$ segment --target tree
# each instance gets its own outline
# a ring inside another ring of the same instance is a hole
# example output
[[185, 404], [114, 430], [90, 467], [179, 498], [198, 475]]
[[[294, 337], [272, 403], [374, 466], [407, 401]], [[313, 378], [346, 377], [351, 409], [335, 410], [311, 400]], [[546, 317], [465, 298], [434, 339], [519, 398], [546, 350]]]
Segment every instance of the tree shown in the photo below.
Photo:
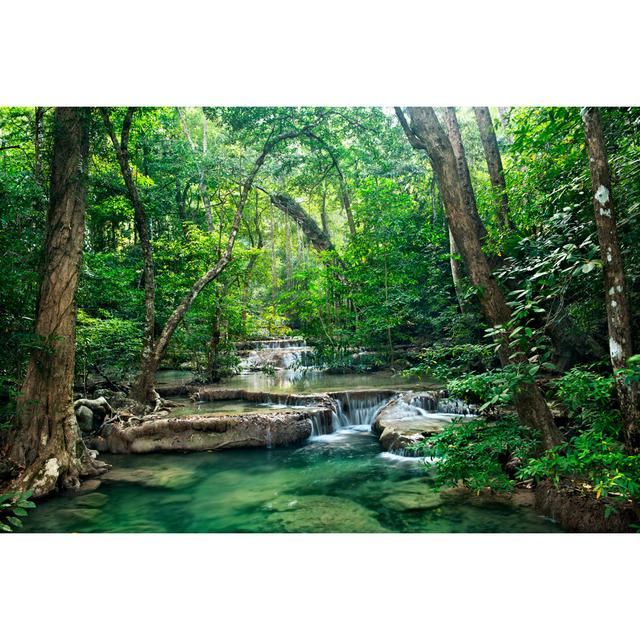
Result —
[[7, 456], [18, 470], [18, 476], [12, 483], [12, 489], [33, 491], [34, 496], [43, 496], [58, 487], [77, 487], [81, 476], [96, 474], [106, 470], [107, 466], [94, 460], [89, 454], [81, 439], [73, 407], [73, 385], [75, 361], [76, 299], [79, 269], [83, 249], [87, 167], [88, 162], [90, 109], [84, 108], [56, 108], [54, 118], [54, 146], [42, 276], [36, 311], [35, 332], [37, 342], [32, 349], [25, 381], [22, 386], [17, 408], [17, 425], [10, 439]]
[[488, 107], [474, 107], [474, 111], [488, 167], [491, 182], [495, 196], [497, 217], [503, 227], [508, 228], [512, 227], [509, 217], [509, 206], [504, 173], [502, 161], [492, 120]]
[[627, 447], [632, 451], [637, 451], [640, 446], [640, 410], [637, 383], [626, 381], [625, 369], [629, 358], [633, 355], [633, 350], [630, 311], [625, 280], [624, 269], [616, 223], [616, 214], [613, 203], [610, 172], [602, 125], [600, 110], [596, 108], [586, 108], [583, 112], [583, 119], [592, 185], [593, 201], [598, 240], [603, 268], [603, 277], [609, 338], [609, 350], [624, 427], [624, 437]]
[[[477, 289], [480, 305], [485, 317], [492, 327], [500, 327], [509, 321], [511, 314], [503, 293], [491, 271], [487, 258], [483, 252], [477, 224], [472, 212], [467, 205], [464, 188], [460, 179], [459, 166], [450, 141], [440, 124], [433, 109], [428, 107], [411, 107], [409, 111], [411, 122], [407, 122], [401, 109], [396, 110], [409, 141], [414, 148], [426, 151], [436, 174], [441, 188], [448, 223], [472, 284]], [[541, 392], [533, 382], [522, 381], [514, 394], [514, 401], [521, 423], [540, 432], [544, 446], [548, 448], [558, 444], [561, 438], [550, 410]], [[502, 366], [526, 362], [525, 354], [509, 345], [507, 336], [502, 336], [499, 347], [499, 354]]]
[[444, 119], [448, 135], [457, 164], [460, 182], [462, 187], [465, 199], [465, 204], [472, 217], [476, 222], [479, 238], [486, 236], [486, 230], [484, 224], [479, 216], [467, 161], [460, 130], [456, 114], [456, 109], [452, 107], [446, 107], [444, 110]]

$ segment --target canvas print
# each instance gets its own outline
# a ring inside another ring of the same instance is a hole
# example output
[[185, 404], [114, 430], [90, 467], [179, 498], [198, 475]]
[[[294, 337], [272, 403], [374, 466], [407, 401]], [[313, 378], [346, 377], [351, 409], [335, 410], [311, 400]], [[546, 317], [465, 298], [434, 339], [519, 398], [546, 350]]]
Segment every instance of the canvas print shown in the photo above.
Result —
[[0, 332], [0, 529], [7, 535], [32, 532], [347, 533], [489, 533], [634, 532], [640, 520], [640, 354], [640, 226], [640, 109], [580, 107], [93, 107], [0, 107]]

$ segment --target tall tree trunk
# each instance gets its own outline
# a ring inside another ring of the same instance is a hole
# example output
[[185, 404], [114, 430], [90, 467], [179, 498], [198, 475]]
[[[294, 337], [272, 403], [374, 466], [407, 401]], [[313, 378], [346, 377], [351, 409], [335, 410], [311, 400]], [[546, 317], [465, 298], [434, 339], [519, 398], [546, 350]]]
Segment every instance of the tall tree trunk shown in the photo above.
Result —
[[328, 224], [327, 211], [326, 207], [327, 193], [327, 188], [326, 183], [327, 182], [323, 181], [323, 186], [321, 202], [321, 215], [322, 229], [324, 234], [330, 239], [330, 234]]
[[79, 270], [83, 250], [87, 168], [88, 160], [90, 110], [85, 108], [57, 108], [54, 117], [54, 144], [42, 279], [39, 291], [36, 313], [35, 332], [41, 343], [31, 351], [26, 378], [22, 386], [17, 408], [17, 424], [9, 443], [7, 456], [18, 472], [10, 488], [14, 490], [33, 490], [35, 497], [44, 495], [59, 487], [75, 487], [79, 485], [79, 477], [105, 471], [107, 466], [92, 459], [81, 439], [73, 407], [73, 385], [75, 362], [76, 298]]
[[636, 383], [627, 383], [625, 374], [617, 372], [626, 368], [628, 359], [633, 353], [631, 318], [625, 280], [623, 264], [617, 232], [615, 211], [612, 198], [610, 172], [599, 108], [588, 108], [583, 111], [583, 117], [593, 192], [593, 202], [598, 239], [603, 266], [603, 275], [608, 327], [610, 357], [615, 377], [617, 393], [623, 421], [625, 442], [630, 451], [640, 450], [640, 410], [638, 388]]
[[155, 320], [155, 278], [153, 254], [146, 213], [133, 177], [129, 162], [129, 137], [132, 119], [136, 109], [129, 106], [123, 122], [120, 142], [118, 142], [107, 108], [101, 108], [104, 123], [116, 153], [122, 176], [126, 186], [134, 211], [135, 227], [139, 236], [143, 262], [145, 301], [145, 316], [143, 349], [139, 376], [133, 386], [131, 392], [132, 396], [142, 403], [156, 402], [154, 393], [157, 364], [154, 360]]
[[451, 144], [456, 161], [465, 200], [465, 206], [475, 221], [478, 231], [478, 236], [482, 239], [486, 234], [486, 230], [484, 224], [478, 215], [477, 205], [462, 139], [455, 108], [447, 106], [444, 110], [444, 118], [448, 136]]
[[509, 216], [509, 206], [503, 167], [494, 127], [488, 107], [474, 107], [474, 111], [488, 168], [490, 178], [494, 192], [496, 203], [497, 216], [500, 223], [504, 228], [513, 228]]
[[[480, 306], [487, 321], [494, 327], [505, 324], [510, 318], [510, 311], [503, 294], [491, 271], [487, 257], [483, 252], [477, 224], [472, 211], [467, 207], [464, 189], [460, 179], [458, 164], [450, 141], [440, 124], [433, 109], [426, 107], [409, 108], [411, 124], [407, 122], [401, 109], [395, 108], [410, 143], [416, 148], [427, 151], [441, 188], [448, 223], [472, 283], [478, 290]], [[525, 425], [540, 432], [544, 446], [548, 448], [560, 443], [561, 438], [549, 408], [541, 392], [534, 383], [521, 383], [514, 395], [514, 401], [520, 421]], [[503, 366], [512, 363], [522, 363], [526, 361], [525, 353], [511, 349], [505, 335], [500, 344], [499, 355]]]
[[458, 260], [459, 254], [456, 243], [450, 228], [448, 227], [450, 258], [450, 265], [454, 289], [457, 301], [461, 312], [464, 313], [465, 310], [462, 296], [461, 283], [462, 277], [460, 261]]

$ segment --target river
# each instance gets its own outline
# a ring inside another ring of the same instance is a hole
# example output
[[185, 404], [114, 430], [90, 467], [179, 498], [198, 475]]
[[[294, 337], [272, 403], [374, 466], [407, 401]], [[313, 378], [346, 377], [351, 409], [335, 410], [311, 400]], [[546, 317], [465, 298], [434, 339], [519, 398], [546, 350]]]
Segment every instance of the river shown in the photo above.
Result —
[[[369, 424], [340, 426], [334, 433], [313, 437], [300, 445], [284, 448], [240, 449], [212, 452], [101, 456], [114, 467], [96, 490], [84, 493], [67, 493], [44, 500], [25, 520], [24, 532], [430, 532], [559, 532], [561, 528], [529, 507], [481, 501], [464, 496], [433, 490], [432, 465], [423, 459], [401, 457], [382, 452]], [[255, 390], [310, 392], [371, 388], [402, 389], [433, 386], [382, 373], [340, 376], [304, 375], [286, 371], [272, 377], [258, 371], [231, 379], [225, 386]], [[192, 412], [231, 413], [257, 409], [253, 404], [229, 401], [195, 406]], [[189, 374], [166, 372], [160, 376], [160, 384], [184, 383]]]

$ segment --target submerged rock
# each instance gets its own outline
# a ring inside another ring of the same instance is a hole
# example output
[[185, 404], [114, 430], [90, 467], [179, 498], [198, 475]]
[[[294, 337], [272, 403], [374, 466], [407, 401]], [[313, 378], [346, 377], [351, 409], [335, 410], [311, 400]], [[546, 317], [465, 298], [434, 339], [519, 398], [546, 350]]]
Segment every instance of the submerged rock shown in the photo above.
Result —
[[397, 484], [393, 491], [381, 499], [381, 505], [388, 509], [395, 511], [404, 511], [433, 509], [442, 505], [444, 501], [440, 493], [421, 480], [416, 478], [416, 480], [401, 482]]
[[104, 480], [108, 480], [114, 482], [125, 482], [132, 483], [151, 488], [174, 489], [183, 489], [193, 484], [197, 479], [197, 473], [181, 467], [173, 467], [155, 468], [151, 469], [139, 468], [123, 468], [113, 469], [103, 476]]
[[339, 497], [319, 495], [291, 496], [283, 495], [266, 504], [266, 508], [273, 513], [268, 516], [268, 520], [278, 529], [288, 532], [310, 533], [317, 532], [347, 533], [356, 532], [365, 532], [378, 533], [387, 531], [376, 519], [373, 512], [361, 505], [351, 500]]
[[101, 512], [99, 509], [93, 508], [64, 508], [56, 511], [56, 518], [62, 521], [70, 522], [76, 526], [86, 526], [94, 524], [95, 520], [100, 516]]
[[80, 507], [99, 508], [103, 506], [107, 503], [109, 499], [107, 495], [100, 493], [95, 492], [79, 496], [73, 501], [74, 507]]

